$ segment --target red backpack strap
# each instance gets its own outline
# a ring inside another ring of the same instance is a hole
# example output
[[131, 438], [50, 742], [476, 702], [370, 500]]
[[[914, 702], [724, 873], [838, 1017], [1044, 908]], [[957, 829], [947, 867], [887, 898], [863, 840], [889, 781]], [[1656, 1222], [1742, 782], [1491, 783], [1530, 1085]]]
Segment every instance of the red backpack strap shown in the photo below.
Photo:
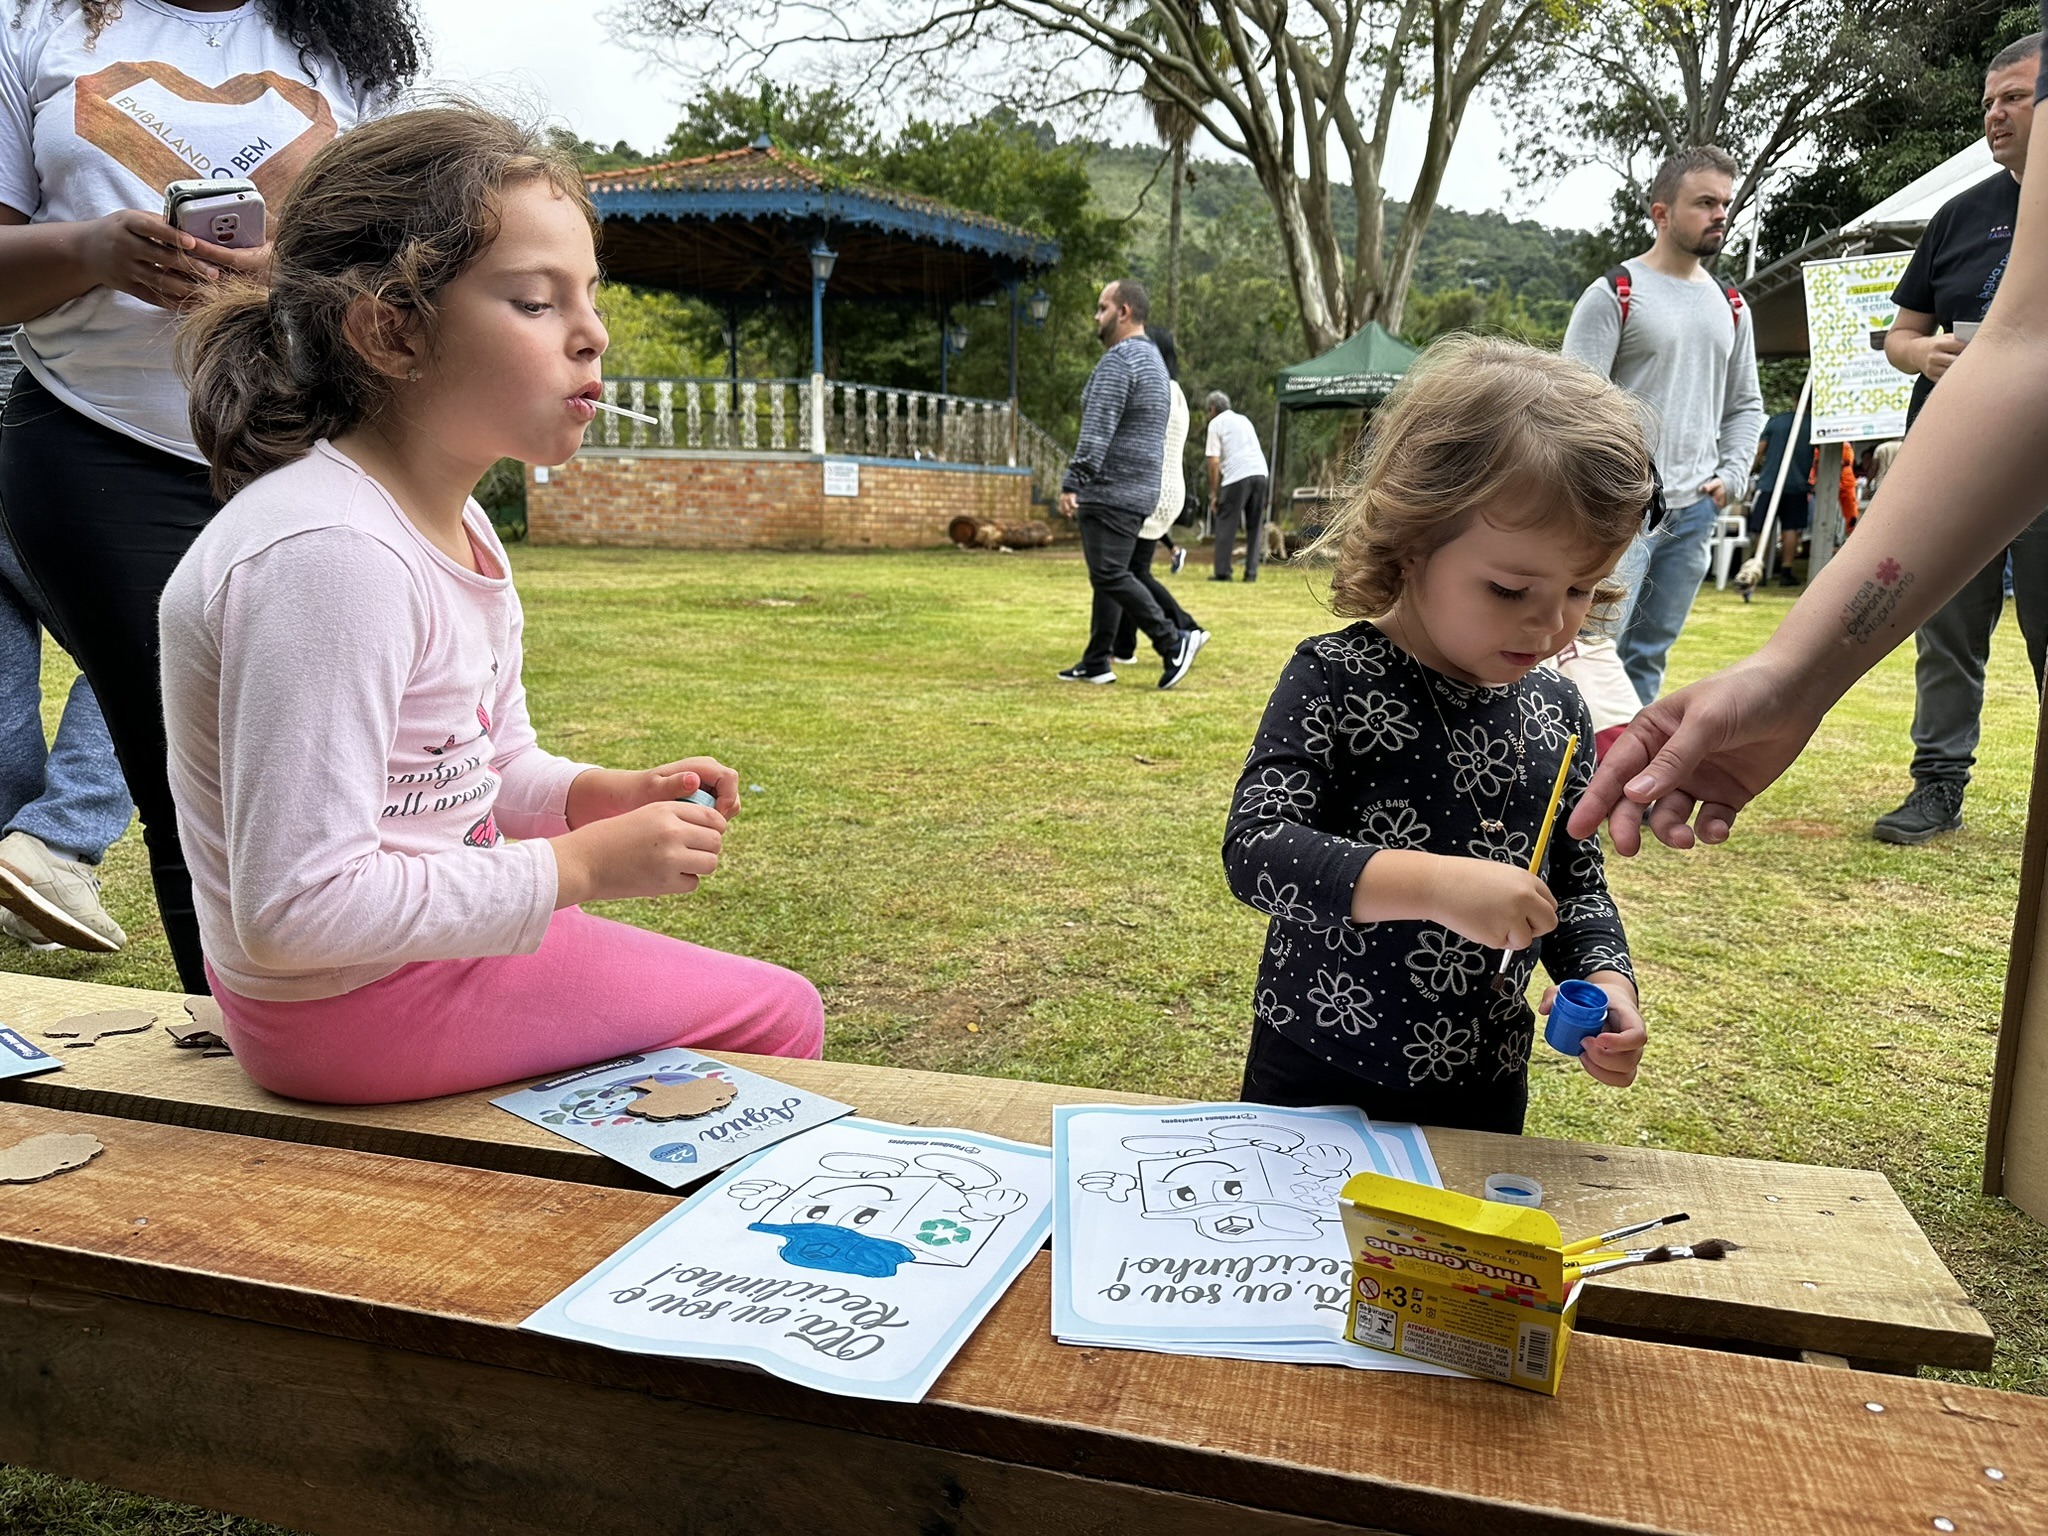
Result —
[[1729, 305], [1733, 322], [1738, 330], [1741, 322], [1741, 313], [1744, 306], [1744, 300], [1738, 288], [1731, 284], [1723, 286], [1724, 295]]
[[1617, 266], [1604, 273], [1604, 279], [1616, 296], [1620, 312], [1620, 324], [1625, 327], [1629, 314], [1631, 298], [1631, 277], [1626, 266]]

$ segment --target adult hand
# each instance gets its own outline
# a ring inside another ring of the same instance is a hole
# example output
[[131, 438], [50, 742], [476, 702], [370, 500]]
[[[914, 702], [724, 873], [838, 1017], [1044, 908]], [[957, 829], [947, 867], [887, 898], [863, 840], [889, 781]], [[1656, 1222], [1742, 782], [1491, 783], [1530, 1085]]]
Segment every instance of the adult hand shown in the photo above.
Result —
[[84, 264], [95, 285], [110, 287], [167, 310], [181, 310], [219, 276], [219, 267], [192, 254], [202, 243], [153, 214], [135, 210], [120, 210], [85, 225]]
[[1646, 706], [1606, 753], [1566, 824], [1570, 837], [1588, 838], [1605, 818], [1616, 852], [1630, 857], [1639, 851], [1646, 810], [1652, 834], [1667, 846], [1682, 849], [1725, 841], [1739, 812], [1800, 754], [1825, 712], [1809, 703], [1804, 691], [1767, 662], [1752, 657]]
[[1071, 492], [1062, 492], [1058, 499], [1058, 512], [1065, 517], [1072, 518], [1077, 515], [1078, 507], [1078, 498], [1076, 494]]
[[[1608, 1013], [1603, 1031], [1584, 1040], [1580, 1062], [1587, 1073], [1608, 1086], [1627, 1087], [1635, 1080], [1648, 1039], [1633, 982], [1619, 972], [1595, 972], [1587, 979], [1602, 990], [1608, 998]], [[1549, 1014], [1558, 989], [1554, 985], [1547, 988], [1537, 1006], [1538, 1013]]]
[[1938, 381], [1963, 352], [1968, 343], [1951, 333], [1927, 338], [1920, 361], [1920, 371], [1929, 382]]
[[243, 249], [216, 246], [202, 243], [199, 253], [211, 264], [236, 273], [253, 277], [267, 286], [272, 262], [273, 243], [267, 242], [259, 247]]
[[1489, 860], [1457, 857], [1442, 860], [1428, 918], [1484, 947], [1495, 949], [1522, 949], [1557, 926], [1556, 901], [1543, 881], [1523, 867]]
[[557, 866], [557, 908], [589, 901], [690, 893], [718, 866], [726, 820], [718, 811], [700, 805], [670, 801], [651, 804], [591, 823], [551, 839]]
[[728, 819], [739, 811], [738, 772], [709, 757], [699, 757], [673, 762], [645, 771], [587, 769], [571, 782], [565, 810], [570, 827], [577, 828], [649, 805], [680, 800], [702, 787], [717, 797], [717, 811]]
[[1725, 509], [1729, 501], [1730, 497], [1726, 482], [1717, 476], [1704, 481], [1700, 487], [1700, 493], [1713, 501], [1717, 509]]

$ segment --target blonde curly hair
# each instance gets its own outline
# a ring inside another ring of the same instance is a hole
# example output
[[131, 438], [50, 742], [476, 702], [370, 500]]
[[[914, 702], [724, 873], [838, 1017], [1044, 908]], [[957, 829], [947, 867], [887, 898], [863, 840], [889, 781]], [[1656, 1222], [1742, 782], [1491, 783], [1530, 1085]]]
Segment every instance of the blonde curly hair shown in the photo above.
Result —
[[[1631, 397], [1582, 363], [1504, 339], [1455, 334], [1429, 346], [1380, 409], [1363, 446], [1349, 499], [1310, 553], [1335, 558], [1330, 606], [1345, 618], [1378, 618], [1393, 608], [1402, 593], [1406, 565], [1427, 557], [1466, 531], [1482, 513], [1498, 526], [1555, 527], [1560, 538], [1601, 552], [1623, 548], [1640, 528], [1657, 490], [1643, 411]], [[1617, 601], [1626, 590], [1608, 581], [1595, 592], [1599, 605]]]

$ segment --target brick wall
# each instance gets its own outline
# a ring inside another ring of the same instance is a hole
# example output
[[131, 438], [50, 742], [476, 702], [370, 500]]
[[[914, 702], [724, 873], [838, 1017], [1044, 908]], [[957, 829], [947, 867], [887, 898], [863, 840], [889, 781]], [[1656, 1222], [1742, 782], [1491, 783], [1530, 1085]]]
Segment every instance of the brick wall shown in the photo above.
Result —
[[528, 539], [535, 544], [631, 546], [706, 549], [841, 549], [918, 547], [946, 543], [948, 522], [963, 513], [1004, 523], [1032, 517], [1030, 475], [1016, 471], [861, 460], [858, 497], [824, 496], [822, 459], [807, 455], [756, 455], [668, 450], [586, 451], [566, 465], [551, 468], [543, 484], [528, 470]]

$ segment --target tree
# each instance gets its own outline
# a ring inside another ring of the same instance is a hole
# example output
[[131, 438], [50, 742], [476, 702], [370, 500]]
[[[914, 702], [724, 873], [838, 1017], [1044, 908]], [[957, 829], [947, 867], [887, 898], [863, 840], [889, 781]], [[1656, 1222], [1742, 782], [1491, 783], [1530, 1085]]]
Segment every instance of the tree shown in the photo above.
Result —
[[[1145, 0], [1144, 20], [1081, 0], [934, 0], [923, 14], [908, 17], [882, 0], [850, 0], [826, 10], [794, 0], [627, 0], [622, 23], [632, 37], [683, 43], [679, 66], [707, 81], [828, 50], [865, 64], [864, 88], [915, 78], [927, 89], [984, 88], [1028, 111], [1086, 104], [1135, 88], [1177, 105], [1214, 143], [1252, 166], [1278, 224], [1287, 277], [1309, 349], [1323, 351], [1374, 318], [1398, 328], [1406, 290], [1471, 95], [1492, 71], [1530, 46], [1574, 0], [1308, 0], [1293, 10], [1280, 0], [1209, 0], [1217, 45], [1214, 57], [1204, 44], [1202, 15], [1183, 0]], [[1424, 147], [1402, 225], [1386, 249], [1384, 163], [1397, 106], [1406, 97], [1427, 105]], [[1347, 174], [1355, 196], [1352, 256], [1347, 258], [1337, 225], [1335, 189]]]
[[1896, 0], [1597, 0], [1557, 43], [1564, 67], [1542, 88], [1519, 97], [1520, 112], [1545, 147], [1525, 166], [1532, 178], [1597, 161], [1619, 170], [1628, 184], [1616, 201], [1616, 224], [1603, 254], [1635, 243], [1647, 230], [1643, 191], [1657, 161], [1686, 148], [1712, 144], [1729, 151], [1740, 167], [1730, 225], [1787, 159], [1810, 151], [1874, 88], [1912, 77], [1925, 10]]

